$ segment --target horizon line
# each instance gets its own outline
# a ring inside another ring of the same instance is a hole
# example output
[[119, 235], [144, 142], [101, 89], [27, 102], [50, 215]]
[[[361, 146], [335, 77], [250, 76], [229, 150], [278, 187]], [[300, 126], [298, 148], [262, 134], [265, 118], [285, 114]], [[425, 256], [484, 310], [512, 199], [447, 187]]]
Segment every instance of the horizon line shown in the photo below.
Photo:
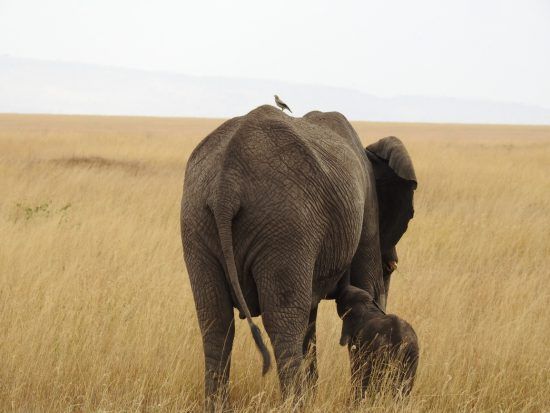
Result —
[[[63, 117], [94, 117], [117, 118], [137, 118], [160, 119], [190, 119], [220, 121], [227, 121], [237, 116], [231, 117], [190, 116], [183, 115], [179, 116], [157, 115], [141, 115], [119, 114], [81, 113], [58, 113], [36, 112], [0, 112], [0, 117], [5, 116], [40, 116]], [[484, 123], [474, 122], [459, 122], [455, 121], [451, 122], [425, 121], [408, 121], [386, 120], [376, 120], [354, 119], [345, 117], [351, 122], [374, 123], [385, 123], [415, 125], [440, 125], [473, 126], [492, 126], [537, 127], [550, 128], [550, 123], [546, 124], [522, 123], [494, 123], [488, 122]], [[303, 118], [298, 116], [294, 116], [286, 115], [293, 118]], [[245, 114], [238, 116], [244, 116]]]

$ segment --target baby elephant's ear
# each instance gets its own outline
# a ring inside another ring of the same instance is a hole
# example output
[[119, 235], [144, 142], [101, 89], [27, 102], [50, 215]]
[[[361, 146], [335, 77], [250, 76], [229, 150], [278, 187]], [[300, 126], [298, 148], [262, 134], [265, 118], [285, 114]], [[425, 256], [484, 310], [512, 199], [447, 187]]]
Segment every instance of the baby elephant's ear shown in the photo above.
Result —
[[381, 179], [384, 180], [386, 177], [382, 167], [377, 167], [377, 160], [381, 160], [385, 161], [391, 170], [398, 176], [404, 180], [412, 183], [414, 189], [416, 189], [417, 181], [412, 161], [407, 150], [401, 140], [393, 136], [389, 136], [378, 141], [366, 147], [367, 156], [375, 165], [374, 170], [377, 182]]

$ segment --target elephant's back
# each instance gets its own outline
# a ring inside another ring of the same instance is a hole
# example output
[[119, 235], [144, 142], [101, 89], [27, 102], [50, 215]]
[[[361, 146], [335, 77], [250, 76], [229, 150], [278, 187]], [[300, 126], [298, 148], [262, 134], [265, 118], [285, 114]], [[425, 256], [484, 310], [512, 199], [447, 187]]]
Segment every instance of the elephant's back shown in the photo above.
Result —
[[225, 186], [224, 176], [235, 175], [248, 178], [256, 191], [263, 182], [272, 188], [282, 183], [284, 187], [307, 186], [312, 182], [327, 181], [344, 188], [348, 183], [363, 179], [365, 174], [365, 163], [358, 148], [358, 139], [352, 127], [342, 114], [313, 112], [302, 118], [293, 118], [269, 105], [263, 105], [245, 115], [228, 120], [202, 140], [189, 157], [186, 168], [185, 183], [200, 186], [202, 191], [207, 188]]

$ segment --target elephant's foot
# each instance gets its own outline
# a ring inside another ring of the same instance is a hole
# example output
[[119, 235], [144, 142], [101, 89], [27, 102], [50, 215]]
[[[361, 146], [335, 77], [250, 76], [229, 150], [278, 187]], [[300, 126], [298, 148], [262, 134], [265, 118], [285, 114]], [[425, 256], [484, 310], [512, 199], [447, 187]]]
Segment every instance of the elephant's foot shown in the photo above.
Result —
[[209, 413], [224, 412], [228, 410], [228, 381], [229, 371], [225, 372], [213, 371], [207, 371], [205, 375], [205, 403], [204, 410]]

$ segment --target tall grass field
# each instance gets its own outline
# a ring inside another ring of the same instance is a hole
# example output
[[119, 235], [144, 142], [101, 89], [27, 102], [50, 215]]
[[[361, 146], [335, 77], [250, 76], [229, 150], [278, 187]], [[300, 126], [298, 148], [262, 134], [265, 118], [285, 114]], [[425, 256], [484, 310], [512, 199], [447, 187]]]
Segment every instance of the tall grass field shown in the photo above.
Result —
[[[203, 362], [202, 344], [180, 242], [179, 211], [186, 162], [195, 145], [223, 121], [211, 119], [17, 115], [0, 115], [0, 412], [182, 412], [202, 410]], [[319, 380], [316, 397], [304, 409], [313, 412], [356, 411], [381, 412], [550, 412], [550, 126], [511, 126], [377, 123], [357, 122], [353, 123], [365, 145], [390, 134], [402, 138], [414, 161], [419, 184], [415, 196], [415, 216], [398, 246], [399, 266], [393, 276], [387, 309], [409, 321], [415, 328], [422, 346], [417, 380], [410, 398], [396, 403], [385, 396], [367, 400], [355, 408], [347, 403], [350, 391], [347, 350], [338, 344], [341, 325], [333, 301], [321, 302], [318, 330]], [[293, 407], [281, 401], [275, 369], [262, 378], [260, 357], [245, 321], [237, 320], [231, 377], [230, 403], [235, 412], [285, 412]]]

